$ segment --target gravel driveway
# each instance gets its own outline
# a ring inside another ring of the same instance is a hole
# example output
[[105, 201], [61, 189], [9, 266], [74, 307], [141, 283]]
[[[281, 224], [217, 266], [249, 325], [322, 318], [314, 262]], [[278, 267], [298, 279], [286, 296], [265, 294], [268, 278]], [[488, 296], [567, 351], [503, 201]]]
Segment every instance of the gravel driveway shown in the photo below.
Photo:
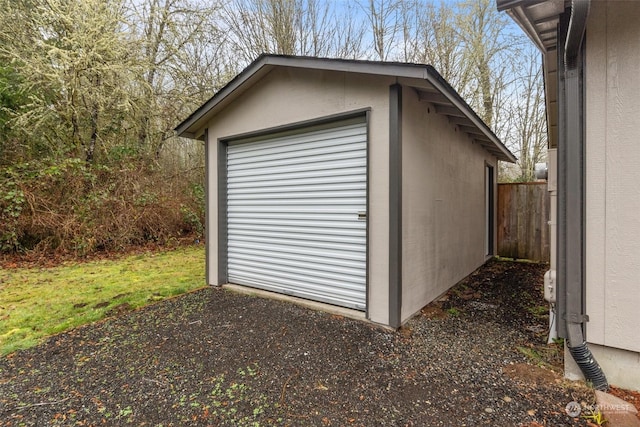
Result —
[[571, 401], [592, 403], [592, 392], [578, 384], [565, 383], [551, 367], [538, 366], [555, 353], [544, 345], [546, 320], [536, 307], [543, 304], [540, 293], [544, 265], [492, 261], [450, 291], [446, 300], [427, 307], [396, 333], [360, 322], [290, 304], [211, 287], [53, 337], [40, 346], [0, 359], [0, 426], [45, 425], [246, 426], [271, 425], [310, 426], [540, 426], [587, 425], [586, 420], [569, 418], [564, 407]]

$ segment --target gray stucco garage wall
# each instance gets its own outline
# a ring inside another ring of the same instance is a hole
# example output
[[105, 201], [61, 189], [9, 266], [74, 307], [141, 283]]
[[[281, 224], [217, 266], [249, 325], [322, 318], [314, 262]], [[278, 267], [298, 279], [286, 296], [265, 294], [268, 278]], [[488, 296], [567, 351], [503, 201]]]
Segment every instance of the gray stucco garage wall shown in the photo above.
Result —
[[403, 289], [402, 320], [406, 319], [484, 263], [487, 258], [486, 250], [485, 165], [494, 166], [494, 184], [497, 168], [496, 159], [472, 141], [443, 115], [437, 114], [433, 105], [419, 99], [415, 90], [405, 86], [403, 92], [403, 179], [402, 194], [403, 206], [402, 225]]
[[389, 85], [394, 84], [395, 78], [386, 76], [374, 76], [352, 73], [290, 68], [276, 68], [228, 105], [208, 123], [208, 155], [207, 159], [210, 195], [208, 201], [209, 222], [208, 238], [208, 276], [213, 285], [217, 285], [218, 271], [218, 225], [217, 173], [219, 141], [235, 136], [280, 126], [332, 116], [370, 107], [369, 135], [368, 232], [368, 316], [374, 322], [388, 324], [389, 200], [388, 120], [389, 114]]

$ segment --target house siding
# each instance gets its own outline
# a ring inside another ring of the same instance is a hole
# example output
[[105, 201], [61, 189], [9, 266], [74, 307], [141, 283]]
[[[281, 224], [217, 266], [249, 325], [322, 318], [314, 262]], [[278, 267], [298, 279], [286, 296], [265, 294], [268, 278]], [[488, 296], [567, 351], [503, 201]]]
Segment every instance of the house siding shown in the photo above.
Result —
[[590, 316], [587, 332], [587, 339], [592, 343], [640, 352], [640, 337], [633, 325], [637, 323], [640, 304], [640, 222], [637, 217], [640, 210], [640, 133], [637, 122], [640, 115], [640, 51], [637, 44], [640, 39], [640, 4], [633, 2], [593, 2], [587, 29], [586, 50], [586, 190], [586, 280], [587, 312]]
[[[585, 98], [585, 158], [586, 166], [585, 189], [586, 193], [585, 214], [586, 227], [585, 264], [586, 313], [590, 316], [586, 327], [586, 337], [591, 350], [606, 374], [610, 384], [640, 391], [640, 337], [636, 328], [640, 297], [640, 223], [637, 218], [640, 211], [640, 153], [638, 119], [640, 115], [640, 52], [637, 47], [640, 36], [640, 2], [592, 2], [586, 31]], [[565, 354], [565, 375], [575, 380], [584, 377], [571, 357]]]
[[458, 130], [445, 116], [436, 113], [433, 105], [419, 100], [416, 92], [410, 88], [404, 88], [403, 102], [402, 243], [403, 270], [402, 275], [403, 296], [402, 301], [402, 320], [406, 319], [443, 293], [486, 261], [485, 165], [493, 166], [495, 183], [496, 159], [478, 145], [471, 142], [467, 134]]

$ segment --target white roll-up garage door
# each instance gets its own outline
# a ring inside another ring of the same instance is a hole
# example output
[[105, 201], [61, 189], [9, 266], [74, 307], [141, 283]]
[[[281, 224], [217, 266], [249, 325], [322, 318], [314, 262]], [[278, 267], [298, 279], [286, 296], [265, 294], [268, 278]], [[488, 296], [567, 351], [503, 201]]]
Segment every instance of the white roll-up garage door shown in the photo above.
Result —
[[365, 123], [344, 122], [327, 128], [307, 130], [293, 134], [261, 138], [257, 141], [229, 144], [227, 152], [227, 248], [228, 282], [244, 285], [362, 310], [366, 308], [366, 263], [367, 147]]

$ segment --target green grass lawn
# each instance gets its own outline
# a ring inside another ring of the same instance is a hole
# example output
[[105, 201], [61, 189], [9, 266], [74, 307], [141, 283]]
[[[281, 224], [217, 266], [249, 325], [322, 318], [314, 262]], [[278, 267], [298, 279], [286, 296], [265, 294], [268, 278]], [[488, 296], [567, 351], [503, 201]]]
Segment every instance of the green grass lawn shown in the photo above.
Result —
[[105, 260], [43, 269], [0, 269], [0, 355], [5, 355], [14, 351], [35, 346], [44, 337], [104, 318], [119, 310], [136, 308], [204, 286], [205, 280], [204, 247], [198, 246], [157, 253], [139, 254], [116, 260]]

